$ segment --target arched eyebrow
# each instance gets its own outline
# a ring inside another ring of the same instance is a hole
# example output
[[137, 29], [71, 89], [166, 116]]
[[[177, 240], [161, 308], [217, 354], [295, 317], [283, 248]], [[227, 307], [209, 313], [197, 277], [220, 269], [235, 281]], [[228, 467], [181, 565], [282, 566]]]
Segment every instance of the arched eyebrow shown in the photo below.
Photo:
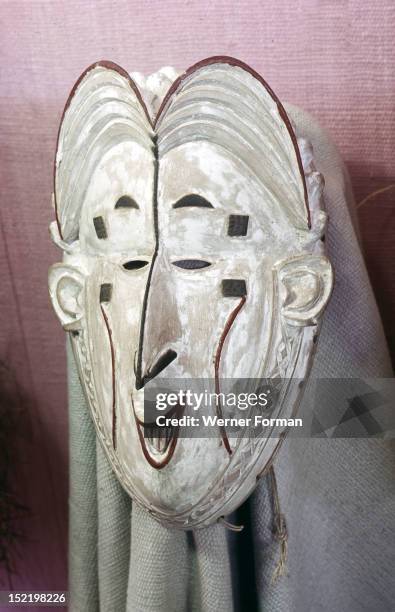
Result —
[[174, 204], [173, 203], [173, 208], [176, 209], [188, 207], [209, 208], [214, 208], [213, 205], [204, 198], [196, 194], [190, 194], [183, 197]]
[[139, 209], [139, 207], [135, 200], [129, 196], [125, 195], [120, 197], [117, 201], [115, 205], [115, 209], [124, 208], [130, 208]]

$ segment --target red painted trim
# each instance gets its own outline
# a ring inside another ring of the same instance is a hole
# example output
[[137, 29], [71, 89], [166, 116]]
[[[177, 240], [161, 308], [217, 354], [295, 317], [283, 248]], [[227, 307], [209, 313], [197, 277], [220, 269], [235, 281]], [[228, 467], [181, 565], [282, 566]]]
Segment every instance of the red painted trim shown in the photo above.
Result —
[[[215, 391], [218, 395], [220, 391], [219, 373], [221, 356], [224, 343], [229, 332], [236, 318], [246, 301], [246, 297], [244, 295], [237, 306], [230, 315], [220, 338], [215, 357]], [[229, 455], [231, 455], [232, 451], [230, 447], [229, 440], [224, 427], [220, 426], [219, 428], [224, 445]], [[216, 407], [217, 417], [222, 419], [222, 410], [219, 398]]]
[[153, 459], [148, 450], [145, 441], [141, 428], [143, 425], [136, 415], [134, 405], [133, 397], [131, 397], [133, 411], [137, 430], [140, 443], [144, 456], [147, 461], [153, 468], [157, 469], [161, 469], [167, 465], [170, 461], [175, 451], [178, 439], [179, 433], [179, 425], [175, 429], [175, 435], [173, 436], [165, 458], [161, 461], [157, 461]]
[[109, 340], [110, 344], [111, 354], [112, 376], [112, 441], [114, 450], [116, 450], [117, 441], [116, 430], [116, 402], [115, 379], [115, 354], [112, 337], [112, 333], [108, 317], [102, 305], [100, 305], [101, 311], [104, 319]]

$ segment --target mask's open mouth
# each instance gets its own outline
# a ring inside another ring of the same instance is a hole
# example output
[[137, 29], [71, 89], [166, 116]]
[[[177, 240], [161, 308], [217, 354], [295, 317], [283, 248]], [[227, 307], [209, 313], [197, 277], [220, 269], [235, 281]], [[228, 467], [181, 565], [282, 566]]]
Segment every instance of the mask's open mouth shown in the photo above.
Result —
[[[151, 466], [157, 469], [161, 469], [167, 465], [173, 456], [177, 443], [180, 425], [167, 425], [159, 426], [156, 422], [150, 423], [146, 423], [142, 421], [137, 417], [132, 396], [132, 405], [139, 439], [143, 453], [146, 459]], [[183, 414], [184, 407], [177, 405], [165, 415], [167, 419], [172, 418], [180, 419]]]

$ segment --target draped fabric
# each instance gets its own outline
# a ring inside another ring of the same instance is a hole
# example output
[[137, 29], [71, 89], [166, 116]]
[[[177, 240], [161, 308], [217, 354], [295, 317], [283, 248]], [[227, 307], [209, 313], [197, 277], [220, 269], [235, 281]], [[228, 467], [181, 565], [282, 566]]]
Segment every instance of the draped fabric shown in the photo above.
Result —
[[[358, 612], [389, 611], [395, 595], [391, 574], [392, 541], [387, 531], [394, 512], [394, 497], [391, 476], [394, 449], [389, 442], [373, 439], [287, 439], [274, 463], [282, 511], [286, 517], [288, 532], [288, 558], [286, 574], [272, 582], [279, 555], [279, 544], [273, 531], [273, 508], [272, 489], [267, 478], [263, 479], [254, 493], [231, 520], [246, 525], [243, 533], [230, 533], [222, 523], [193, 533], [164, 528], [130, 500], [114, 477], [95, 435], [71, 354], [69, 349], [70, 479], [70, 525], [69, 576], [72, 611], [133, 612], [234, 611], [307, 612]], [[317, 168], [325, 175], [325, 199], [330, 218], [327, 240], [329, 254], [335, 269], [336, 280], [334, 292], [325, 316], [311, 377], [383, 377], [392, 375], [378, 312], [359, 246], [349, 178], [337, 150], [328, 137], [308, 115], [295, 108], [286, 107], [296, 125], [298, 136], [304, 136], [313, 143]]]

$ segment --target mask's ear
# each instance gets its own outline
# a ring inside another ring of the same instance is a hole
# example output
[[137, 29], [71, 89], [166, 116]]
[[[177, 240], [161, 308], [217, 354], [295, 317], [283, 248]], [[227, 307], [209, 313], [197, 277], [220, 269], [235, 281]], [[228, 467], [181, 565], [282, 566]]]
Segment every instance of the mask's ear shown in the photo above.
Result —
[[52, 266], [49, 271], [49, 291], [54, 309], [63, 327], [67, 331], [72, 331], [81, 329], [81, 322], [84, 312], [83, 297], [84, 277], [78, 269], [72, 266], [59, 263]]
[[333, 285], [333, 269], [328, 259], [324, 256], [308, 255], [301, 255], [279, 263], [276, 267], [277, 273], [279, 296], [282, 316], [292, 325], [301, 326], [316, 325], [329, 299]]

